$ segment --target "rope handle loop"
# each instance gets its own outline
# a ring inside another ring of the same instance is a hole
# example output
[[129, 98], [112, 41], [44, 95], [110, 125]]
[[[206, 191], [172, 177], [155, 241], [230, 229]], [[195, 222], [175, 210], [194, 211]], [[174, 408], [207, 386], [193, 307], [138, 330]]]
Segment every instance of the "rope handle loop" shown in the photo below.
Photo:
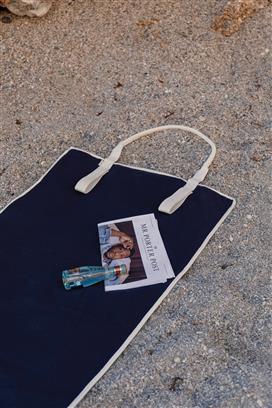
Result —
[[181, 206], [188, 196], [192, 194], [196, 187], [203, 181], [216, 154], [216, 146], [208, 137], [196, 129], [183, 125], [167, 125], [149, 129], [135, 134], [124, 140], [119, 142], [106, 159], [102, 159], [98, 168], [78, 181], [75, 187], [77, 191], [87, 194], [97, 185], [100, 180], [120, 158], [123, 148], [127, 145], [145, 136], [147, 136], [156, 132], [176, 129], [190, 132], [201, 138], [209, 144], [211, 148], [211, 153], [199, 170], [195, 174], [193, 177], [188, 180], [184, 186], [179, 189], [161, 203], [159, 207], [159, 211], [169, 214], [171, 214]]

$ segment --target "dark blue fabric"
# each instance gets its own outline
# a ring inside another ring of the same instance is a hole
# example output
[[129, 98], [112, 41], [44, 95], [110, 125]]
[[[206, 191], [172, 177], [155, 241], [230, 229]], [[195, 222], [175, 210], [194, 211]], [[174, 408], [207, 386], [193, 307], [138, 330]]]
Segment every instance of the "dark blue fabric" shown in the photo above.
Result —
[[100, 254], [98, 242], [97, 223], [142, 214], [155, 213], [166, 248], [175, 273], [179, 273], [187, 264], [211, 231], [232, 204], [231, 200], [205, 187], [199, 187], [172, 216], [157, 212], [158, 204], [185, 183], [178, 179], [115, 165], [90, 194], [85, 195], [75, 191], [74, 186], [80, 178], [96, 168], [99, 160], [73, 148], [60, 160], [37, 186], [24, 196], [10, 205], [0, 216], [1, 302], [0, 393], [0, 408], [65, 408], [101, 369], [118, 349], [171, 282], [131, 290], [105, 293], [102, 283], [87, 289], [80, 288], [69, 291], [64, 290], [61, 280], [61, 271], [69, 267], [100, 264]]

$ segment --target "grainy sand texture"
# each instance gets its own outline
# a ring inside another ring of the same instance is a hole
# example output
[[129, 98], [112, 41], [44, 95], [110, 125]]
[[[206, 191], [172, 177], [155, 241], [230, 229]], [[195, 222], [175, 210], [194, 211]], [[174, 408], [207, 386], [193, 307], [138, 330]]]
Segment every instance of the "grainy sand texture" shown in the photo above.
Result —
[[[79, 408], [238, 408], [267, 408], [271, 403], [270, 380], [270, 362], [269, 299], [271, 292], [269, 277], [271, 230], [271, 69], [271, 7], [264, 7], [245, 20], [231, 36], [222, 35], [222, 29], [214, 30], [215, 20], [223, 14], [227, 2], [222, 0], [145, 0], [141, 1], [125, 0], [60, 0], [54, 2], [47, 15], [41, 18], [19, 18], [4, 10], [0, 12], [1, 93], [0, 172], [0, 205], [4, 206], [33, 184], [68, 147], [75, 146], [106, 157], [118, 141], [144, 129], [166, 124], [185, 124], [199, 129], [217, 144], [217, 156], [204, 183], [236, 198], [238, 204], [189, 271], [180, 281], [119, 359], [79, 404]], [[208, 154], [208, 146], [185, 133], [169, 132], [141, 140], [127, 147], [121, 158], [122, 162], [172, 173], [189, 178]]]

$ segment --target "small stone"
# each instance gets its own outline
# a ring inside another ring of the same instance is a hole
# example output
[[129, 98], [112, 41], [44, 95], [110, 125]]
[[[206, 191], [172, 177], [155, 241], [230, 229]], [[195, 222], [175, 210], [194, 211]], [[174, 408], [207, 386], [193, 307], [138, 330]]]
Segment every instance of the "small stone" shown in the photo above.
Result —
[[115, 89], [119, 88], [124, 86], [123, 85], [119, 80], [114, 86], [113, 88]]
[[180, 361], [181, 361], [179, 357], [175, 357], [174, 360], [175, 363], [180, 363]]
[[182, 385], [184, 381], [183, 378], [179, 377], [174, 377], [172, 380], [172, 381], [169, 388], [170, 391], [178, 391], [180, 390]]
[[252, 220], [253, 216], [252, 218], [252, 215], [249, 214], [245, 217], [249, 220]]
[[260, 54], [262, 57], [268, 54], [270, 50], [267, 48], [264, 50], [265, 51]]
[[230, 235], [229, 239], [232, 243], [233, 240], [233, 237], [231, 236]]
[[4, 15], [6, 16], [2, 16], [1, 20], [2, 22], [3, 23], [8, 24], [12, 22], [12, 17], [8, 15]]
[[233, 266], [233, 264], [231, 263], [225, 263], [221, 265], [221, 269], [225, 270], [226, 269], [231, 266]]

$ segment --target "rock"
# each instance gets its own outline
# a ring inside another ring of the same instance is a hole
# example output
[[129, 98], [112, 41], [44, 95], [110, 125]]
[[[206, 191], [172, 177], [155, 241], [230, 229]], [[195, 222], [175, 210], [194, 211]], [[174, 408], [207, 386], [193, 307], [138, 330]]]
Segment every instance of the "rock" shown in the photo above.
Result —
[[8, 10], [15, 14], [19, 16], [40, 17], [46, 14], [50, 8], [52, 4], [52, 0], [0, 0], [0, 5], [2, 5], [8, 8]]

